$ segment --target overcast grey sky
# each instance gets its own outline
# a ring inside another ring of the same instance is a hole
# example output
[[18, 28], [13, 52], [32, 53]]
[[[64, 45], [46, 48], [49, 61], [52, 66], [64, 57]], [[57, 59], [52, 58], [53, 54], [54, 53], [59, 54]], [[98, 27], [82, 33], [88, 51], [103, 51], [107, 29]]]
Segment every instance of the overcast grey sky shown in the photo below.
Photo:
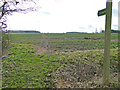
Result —
[[[104, 9], [106, 6], [106, 0], [40, 0], [39, 2], [39, 6], [41, 7], [38, 11], [34, 12], [30, 12], [26, 14], [20, 13], [15, 13], [11, 16], [8, 16], [8, 20], [7, 22], [8, 26], [8, 30], [36, 30], [38, 31], [48, 33], [46, 32], [53, 33], [59, 33], [76, 31], [77, 32], [89, 32], [87, 33], [95, 32], [97, 28], [98, 33], [101, 29], [105, 29], [105, 16], [102, 16], [98, 17], [97, 14], [98, 10]], [[118, 29], [118, 1], [120, 1], [120, 0], [113, 0], [113, 5], [112, 24], [112, 29]]]

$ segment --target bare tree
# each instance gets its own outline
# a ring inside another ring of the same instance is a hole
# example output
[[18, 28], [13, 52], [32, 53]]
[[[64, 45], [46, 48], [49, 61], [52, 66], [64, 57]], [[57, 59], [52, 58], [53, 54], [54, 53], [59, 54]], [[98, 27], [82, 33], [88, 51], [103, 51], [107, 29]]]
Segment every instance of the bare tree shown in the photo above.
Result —
[[0, 35], [1, 42], [2, 40], [2, 46], [1, 44], [2, 48], [2, 51], [4, 51], [4, 49], [8, 47], [9, 43], [9, 34], [4, 34], [8, 31], [6, 30], [7, 24], [6, 23], [7, 19], [7, 15], [12, 15], [13, 12], [19, 12], [26, 13], [32, 11], [34, 11], [38, 9], [39, 8], [35, 6], [38, 6], [36, 5], [38, 1], [36, 0], [1, 0], [0, 3], [0, 30], [2, 37]]
[[1, 0], [0, 3], [0, 26], [3, 30], [4, 29], [7, 27], [7, 24], [5, 23], [7, 19], [7, 15], [12, 15], [13, 12], [19, 12], [26, 13], [32, 11], [34, 11], [38, 9], [38, 7], [36, 7], [36, 5], [38, 1], [36, 0]]

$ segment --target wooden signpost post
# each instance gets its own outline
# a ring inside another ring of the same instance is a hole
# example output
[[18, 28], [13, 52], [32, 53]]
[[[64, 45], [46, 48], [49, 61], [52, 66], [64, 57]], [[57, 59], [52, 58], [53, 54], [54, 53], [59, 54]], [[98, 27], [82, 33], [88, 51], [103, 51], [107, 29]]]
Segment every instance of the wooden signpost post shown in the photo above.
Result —
[[105, 30], [105, 41], [104, 52], [104, 56], [103, 71], [103, 84], [107, 85], [108, 83], [109, 85], [110, 80], [109, 82], [110, 78], [110, 47], [111, 33], [111, 25], [112, 11], [112, 0], [107, 0], [106, 7], [106, 9], [99, 10], [98, 12], [98, 16], [101, 16], [106, 14]]

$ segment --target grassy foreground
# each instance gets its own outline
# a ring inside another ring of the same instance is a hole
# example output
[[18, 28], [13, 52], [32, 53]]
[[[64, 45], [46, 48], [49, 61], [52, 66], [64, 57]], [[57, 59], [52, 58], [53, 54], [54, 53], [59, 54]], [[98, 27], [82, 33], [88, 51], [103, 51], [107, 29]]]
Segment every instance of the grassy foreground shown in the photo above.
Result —
[[[24, 88], [36, 88], [55, 87], [55, 79], [56, 75], [55, 72], [59, 69], [66, 65], [73, 64], [77, 62], [82, 62], [79, 64], [88, 64], [92, 63], [92, 64], [100, 67], [100, 69], [102, 69], [103, 61], [103, 50], [90, 50], [75, 52], [71, 52], [65, 53], [60, 52], [52, 54], [35, 54], [35, 52], [34, 45], [30, 44], [11, 43], [8, 56], [3, 58], [3, 79], [2, 84], [3, 82], [3, 88], [15, 88], [19, 87]], [[111, 49], [111, 73], [117, 72], [118, 56], [118, 49]], [[115, 82], [111, 82], [114, 83], [112, 87], [117, 87], [117, 83]], [[91, 87], [93, 86], [88, 86]], [[87, 78], [87, 75], [86, 76]]]

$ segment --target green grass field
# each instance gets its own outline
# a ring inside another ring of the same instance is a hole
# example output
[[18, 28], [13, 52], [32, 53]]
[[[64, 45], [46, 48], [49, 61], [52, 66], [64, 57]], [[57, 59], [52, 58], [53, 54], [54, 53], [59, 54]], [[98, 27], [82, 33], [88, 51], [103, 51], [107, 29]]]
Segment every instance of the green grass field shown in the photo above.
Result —
[[[78, 50], [99, 49], [103, 49], [104, 47], [104, 33], [48, 33], [42, 34], [43, 33], [37, 34], [31, 33], [33, 34], [24, 33], [26, 34], [18, 33], [19, 34], [12, 33], [14, 34], [10, 34], [10, 35], [11, 42], [15, 43], [14, 42], [26, 44], [32, 44], [37, 45], [41, 44], [42, 39], [48, 43], [50, 49], [59, 51], [60, 50], [71, 50], [73, 51]], [[111, 48], [115, 48], [118, 47], [118, 34], [116, 33], [112, 33], [111, 38]], [[41, 37], [44, 35], [46, 37]]]
[[[9, 35], [10, 41], [9, 52], [4, 56], [2, 61], [3, 67], [3, 88], [34, 88], [59, 87], [63, 87], [61, 88], [70, 87], [74, 87], [78, 88], [78, 85], [80, 89], [80, 87], [87, 88], [102, 87], [101, 84], [102, 73], [101, 71], [103, 66], [104, 48], [104, 33], [94, 33], [92, 34], [84, 33], [35, 33], [10, 33]], [[116, 33], [112, 33], [111, 36], [111, 57], [110, 61], [111, 65], [111, 76], [112, 78], [111, 83], [109, 87], [113, 87], [113, 88], [117, 87], [117, 79], [118, 49], [118, 34]], [[79, 80], [77, 79], [80, 78]]]

